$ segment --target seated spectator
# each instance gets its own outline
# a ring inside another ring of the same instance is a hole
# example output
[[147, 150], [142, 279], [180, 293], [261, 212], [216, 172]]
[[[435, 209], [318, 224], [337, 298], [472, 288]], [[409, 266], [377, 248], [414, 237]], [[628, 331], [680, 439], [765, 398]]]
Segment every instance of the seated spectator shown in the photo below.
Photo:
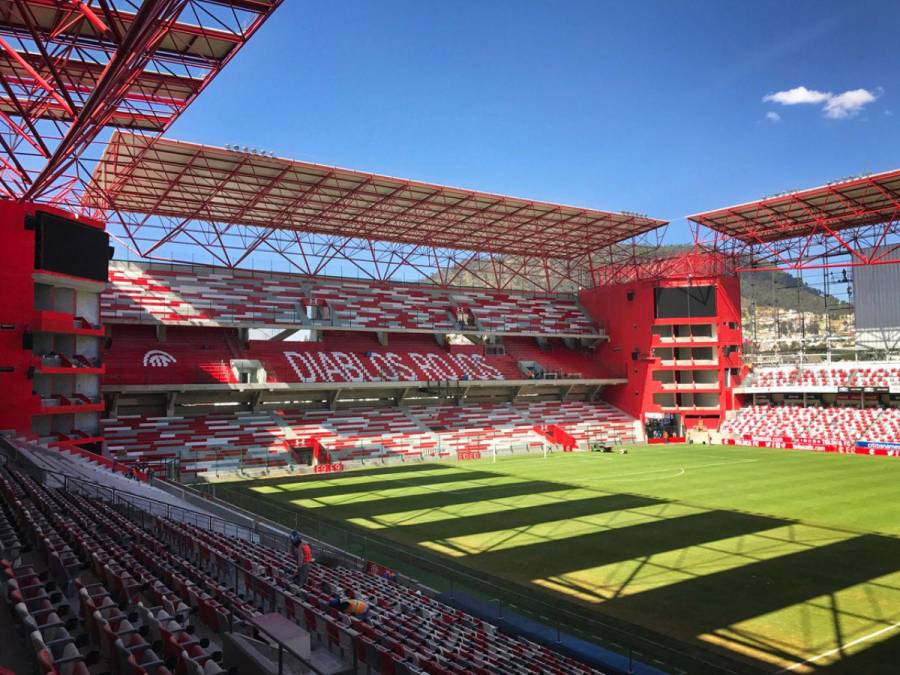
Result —
[[329, 601], [329, 606], [341, 612], [364, 620], [368, 614], [368, 603], [364, 600], [360, 598], [344, 598], [336, 595]]

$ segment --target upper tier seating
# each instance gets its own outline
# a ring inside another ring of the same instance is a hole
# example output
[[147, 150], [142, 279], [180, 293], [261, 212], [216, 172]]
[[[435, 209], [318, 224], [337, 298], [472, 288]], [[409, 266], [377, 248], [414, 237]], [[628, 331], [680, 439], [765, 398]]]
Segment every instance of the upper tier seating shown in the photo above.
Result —
[[[598, 672], [576, 660], [511, 634], [395, 581], [341, 564], [331, 567], [313, 562], [307, 583], [301, 590], [288, 578], [294, 566], [288, 553], [248, 540], [130, 510], [133, 520], [103, 501], [41, 486], [19, 470], [0, 470], [0, 506], [6, 523], [15, 523], [16, 537], [35, 543], [40, 555], [33, 564], [18, 566], [5, 559], [0, 567], [4, 603], [9, 605], [21, 631], [28, 635], [41, 673], [48, 675], [88, 675], [94, 661], [99, 671], [123, 675], [220, 675], [226, 672], [221, 648], [227, 633], [251, 635], [251, 621], [267, 612], [278, 612], [310, 633], [311, 658], [320, 665], [326, 656], [343, 671], [419, 675], [518, 673], [588, 674]], [[328, 604], [333, 595], [366, 601], [368, 614], [362, 619], [340, 614]], [[79, 608], [73, 611], [66, 595], [70, 588]]]
[[237, 357], [230, 347], [227, 330], [207, 328], [169, 328], [165, 343], [158, 340], [152, 327], [120, 325], [113, 330], [111, 344], [104, 352], [103, 359], [107, 367], [104, 384], [232, 384], [237, 381], [229, 361]]
[[[110, 284], [101, 297], [102, 316], [105, 323], [161, 323], [173, 325], [218, 326], [286, 326], [313, 325], [351, 329], [410, 330], [449, 332], [464, 329], [477, 332], [592, 336], [599, 334], [597, 329], [572, 294], [536, 294], [478, 289], [445, 289], [422, 285], [346, 280], [326, 277], [312, 278], [284, 273], [262, 272], [202, 266], [181, 266], [113, 261], [109, 270]], [[467, 307], [475, 321], [467, 326], [460, 326], [456, 313], [458, 307]], [[320, 313], [321, 318], [310, 322], [310, 306]]]
[[523, 361], [534, 361], [543, 369], [545, 377], [579, 379], [597, 377], [612, 377], [605, 365], [588, 352], [570, 349], [563, 344], [563, 340], [548, 340], [546, 349], [540, 348], [535, 340], [528, 338], [511, 337], [503, 339], [507, 355], [516, 362]]
[[852, 444], [860, 440], [880, 442], [900, 442], [900, 408], [869, 408], [863, 409], [840, 407], [827, 408], [818, 406], [750, 406], [743, 409], [733, 418], [725, 421], [721, 428], [722, 434], [738, 438], [749, 437], [766, 438], [809, 439], [831, 444]]
[[165, 342], [157, 341], [153, 326], [115, 325], [112, 332], [112, 342], [104, 357], [107, 368], [104, 384], [124, 385], [135, 384], [234, 384], [237, 378], [230, 364], [233, 359], [256, 360], [266, 369], [267, 382], [276, 383], [376, 381], [499, 380], [527, 379], [528, 375], [517, 366], [520, 360], [537, 362], [548, 377], [604, 378], [610, 376], [605, 366], [589, 351], [568, 349], [560, 340], [551, 340], [552, 350], [540, 350], [532, 338], [511, 338], [508, 354], [486, 355], [481, 347], [474, 345], [441, 347], [431, 336], [419, 334], [391, 334], [388, 346], [382, 346], [372, 332], [327, 331], [322, 342], [292, 342], [256, 339], [244, 347], [237, 342], [234, 328], [168, 327]]
[[453, 292], [452, 296], [457, 302], [468, 305], [474, 315], [477, 325], [484, 331], [492, 333], [529, 333], [540, 334], [596, 332], [590, 325], [584, 312], [571, 296], [539, 295], [527, 295], [487, 290], [473, 290], [463, 293]]
[[127, 415], [102, 421], [109, 451], [118, 461], [159, 463], [176, 456], [181, 457], [183, 470], [203, 472], [235, 469], [246, 465], [282, 466], [289, 461], [289, 446], [310, 446], [316, 441], [330, 454], [332, 461], [362, 460], [385, 456], [420, 457], [424, 456], [445, 457], [461, 452], [487, 451], [525, 445], [541, 445], [547, 440], [535, 430], [535, 426], [557, 425], [580, 443], [592, 440], [635, 441], [634, 420], [606, 403], [559, 402], [547, 401], [537, 403], [452, 406], [411, 406], [403, 408], [367, 408], [343, 410], [304, 410], [210, 415], [189, 417], [146, 417]]
[[767, 387], [773, 389], [800, 389], [816, 387], [834, 389], [841, 387], [881, 387], [900, 386], [900, 367], [890, 364], [849, 362], [818, 365], [773, 367], [757, 368], [746, 386], [755, 387]]

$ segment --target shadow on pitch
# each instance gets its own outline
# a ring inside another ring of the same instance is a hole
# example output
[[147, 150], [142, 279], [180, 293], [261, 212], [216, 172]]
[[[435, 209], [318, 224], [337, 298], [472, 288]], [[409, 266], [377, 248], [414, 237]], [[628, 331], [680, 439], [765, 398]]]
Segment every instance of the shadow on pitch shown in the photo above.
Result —
[[827, 673], [829, 675], [848, 675], [897, 673], [900, 662], [900, 628], [897, 628], [891, 637], [874, 642], [869, 646], [861, 644], [853, 648], [861, 650], [851, 655], [844, 656], [831, 664], [823, 667], [815, 667], [815, 672]]
[[646, 557], [665, 552], [780, 527], [788, 523], [784, 520], [721, 510], [713, 510], [580, 535], [555, 539], [469, 555], [463, 560], [467, 565], [498, 571], [504, 570], [518, 577], [528, 579], [546, 578], [584, 569]]
[[[682, 617], [678, 631], [686, 633], [683, 637], [698, 636], [808, 601], [898, 571], [900, 567], [900, 540], [876, 535], [862, 535], [856, 537], [702, 576], [627, 596], [612, 599], [603, 604], [603, 609], [629, 617], [651, 617], [663, 607], [669, 615]], [[771, 652], [787, 659], [796, 658], [771, 644]], [[865, 651], [858, 656], [848, 657], [847, 661], [877, 658], [877, 651], [866, 658]], [[895, 640], [892, 644], [879, 648], [891, 653], [898, 648]], [[871, 672], [864, 669], [841, 672]]]
[[396, 527], [391, 531], [391, 536], [404, 541], [414, 542], [435, 541], [508, 529], [527, 527], [543, 523], [568, 520], [613, 512], [652, 506], [664, 503], [663, 500], [628, 494], [610, 494], [602, 496], [566, 501], [562, 500], [546, 504], [516, 508], [501, 507], [494, 512], [471, 516], [460, 516], [440, 521]]
[[[541, 481], [524, 481], [508, 484], [431, 492], [413, 495], [393, 497], [389, 499], [360, 501], [341, 505], [327, 504], [328, 516], [333, 519], [347, 519], [355, 517], [371, 517], [384, 514], [421, 510], [430, 511], [450, 506], [529, 496], [540, 493], [547, 493], [572, 489], [570, 485]], [[295, 495], [304, 499], [306, 495]]]
[[395, 489], [429, 488], [436, 485], [434, 492], [442, 491], [440, 486], [451, 483], [469, 481], [494, 480], [501, 476], [487, 471], [455, 471], [433, 475], [426, 475], [418, 476], [411, 474], [403, 478], [386, 479], [377, 481], [355, 482], [350, 481], [343, 483], [333, 478], [330, 484], [317, 487], [315, 483], [305, 482], [298, 483], [301, 489], [293, 490], [289, 488], [283, 490], [283, 496], [289, 496], [293, 498], [301, 497], [307, 499], [327, 498], [344, 495], [372, 493], [380, 492], [384, 490]]
[[[420, 462], [392, 466], [386, 466], [374, 468], [363, 468], [366, 476], [404, 474], [412, 474], [439, 469], [446, 469], [463, 473], [469, 472], [468, 470], [445, 464]], [[344, 473], [302, 474], [287, 474], [275, 477], [247, 481], [240, 484], [247, 487], [296, 480], [313, 483], [317, 481], [335, 481], [345, 477], [349, 478], [359, 474], [356, 472], [348, 472]]]

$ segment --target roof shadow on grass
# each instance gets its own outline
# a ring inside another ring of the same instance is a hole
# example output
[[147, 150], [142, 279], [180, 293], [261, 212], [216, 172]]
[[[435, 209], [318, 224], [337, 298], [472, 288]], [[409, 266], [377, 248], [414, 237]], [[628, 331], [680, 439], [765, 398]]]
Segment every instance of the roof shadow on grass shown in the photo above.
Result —
[[662, 504], [666, 501], [638, 495], [624, 494], [610, 494], [596, 497], [567, 501], [563, 500], [541, 505], [513, 508], [501, 507], [494, 512], [470, 516], [460, 516], [434, 522], [394, 527], [390, 532], [390, 537], [411, 542], [433, 541], [506, 529], [526, 527], [539, 524], [652, 506]]
[[276, 482], [286, 482], [293, 479], [314, 482], [318, 480], [327, 481], [333, 481], [360, 475], [385, 475], [405, 473], [416, 473], [424, 471], [432, 471], [436, 469], [447, 469], [465, 474], [470, 470], [447, 464], [420, 462], [373, 468], [361, 467], [361, 471], [352, 471], [341, 473], [304, 474], [287, 474], [279, 476], [245, 481], [240, 482], [242, 487], [248, 486], [268, 484]]
[[713, 510], [585, 534], [468, 555], [462, 560], [468, 565], [481, 569], [506, 570], [529, 579], [545, 578], [585, 569], [641, 558], [669, 551], [773, 529], [788, 524], [784, 520], [723, 510]]
[[306, 483], [309, 487], [297, 490], [284, 490], [285, 495], [307, 499], [312, 499], [362, 493], [372, 493], [390, 489], [404, 489], [437, 485], [466, 481], [490, 480], [502, 477], [502, 475], [489, 472], [473, 470], [474, 471], [457, 471], [435, 475], [427, 475], [362, 482], [348, 482], [342, 485], [338, 479], [336, 484], [315, 487], [315, 483]]
[[869, 647], [863, 643], [852, 648], [861, 650], [842, 658], [826, 666], [818, 666], [809, 664], [815, 668], [815, 672], [820, 672], [829, 675], [850, 675], [890, 673], [897, 673], [900, 667], [900, 627], [894, 629], [892, 637], [890, 637], [877, 642], [875, 638]]
[[521, 482], [491, 486], [477, 487], [455, 490], [431, 491], [415, 495], [392, 497], [388, 499], [371, 500], [341, 505], [327, 505], [327, 517], [334, 519], [346, 519], [356, 517], [371, 517], [376, 515], [421, 510], [434, 510], [449, 506], [512, 498], [573, 489], [571, 485], [541, 481], [521, 481]]
[[[852, 538], [698, 577], [607, 601], [602, 607], [614, 613], [619, 610], [628, 618], [651, 617], [662, 612], [680, 619], [680, 630], [696, 637], [811, 600], [900, 570], [900, 539], [873, 535], [861, 535]], [[797, 661], [797, 655], [785, 652], [777, 645], [769, 645], [769, 652], [789, 661]], [[895, 646], [884, 646], [883, 650], [895, 650]], [[863, 669], [855, 672], [869, 672]]]

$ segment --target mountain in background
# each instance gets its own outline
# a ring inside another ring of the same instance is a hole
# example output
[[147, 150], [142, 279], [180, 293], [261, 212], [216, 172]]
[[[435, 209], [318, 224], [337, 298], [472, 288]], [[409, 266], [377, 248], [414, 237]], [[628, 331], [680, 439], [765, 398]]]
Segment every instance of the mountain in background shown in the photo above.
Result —
[[[850, 306], [845, 300], [849, 284], [843, 283], [841, 274], [830, 271], [830, 292], [827, 296], [821, 289], [823, 285], [822, 270], [805, 273], [814, 283], [809, 283], [800, 277], [784, 272], [760, 272], [744, 273], [740, 274], [742, 306], [746, 313], [751, 307], [767, 307], [804, 313], [845, 312], [850, 311]], [[499, 270], [486, 259], [480, 267], [476, 261], [470, 261], [466, 267], [476, 273], [462, 272], [456, 278], [454, 284], [477, 286], [484, 284], [477, 276], [482, 275], [493, 278], [497, 273], [508, 283], [507, 288], [514, 290], [537, 290], [536, 286], [521, 277], [529, 277], [542, 284], [546, 279], [547, 271], [541, 266], [535, 265], [534, 271], [514, 276], [511, 271]], [[691, 244], [665, 245], [657, 248], [640, 247], [631, 251], [652, 258], [671, 257], [691, 252], [694, 248]], [[555, 262], [551, 260], [549, 275], [551, 283], [559, 283], [559, 292], [577, 292], [579, 285], [585, 287], [592, 284], [586, 270], [579, 276], [581, 283], [577, 285], [568, 281], [561, 281], [564, 275], [553, 270]], [[519, 269], [520, 259], [509, 257], [508, 268]]]
[[[740, 274], [742, 305], [745, 309], [754, 306], [779, 307], [804, 312], [821, 313], [827, 311], [831, 313], [850, 311], [851, 307], [847, 301], [836, 295], [846, 296], [850, 284], [842, 282], [840, 273], [828, 284], [834, 291], [828, 294], [798, 277], [785, 272], [754, 272]], [[818, 276], [817, 282], [822, 285], [822, 277]], [[821, 275], [821, 270], [811, 273]]]

